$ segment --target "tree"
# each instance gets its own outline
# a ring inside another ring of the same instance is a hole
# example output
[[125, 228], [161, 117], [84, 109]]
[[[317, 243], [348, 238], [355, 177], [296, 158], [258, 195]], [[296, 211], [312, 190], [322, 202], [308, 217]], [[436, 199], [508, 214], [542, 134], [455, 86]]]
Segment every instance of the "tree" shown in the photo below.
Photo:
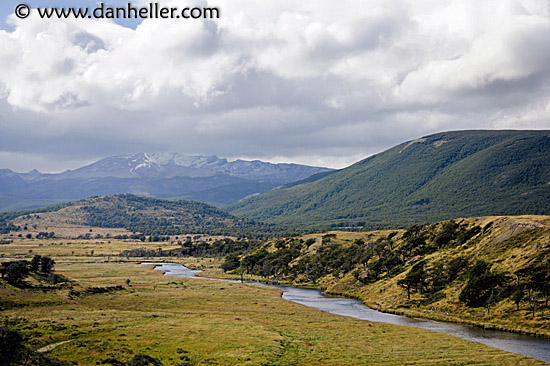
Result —
[[548, 303], [548, 299], [550, 296], [550, 267], [548, 263], [538, 263], [524, 268], [521, 270], [516, 272], [517, 277], [522, 279], [523, 284], [527, 292], [526, 298], [528, 301], [534, 317], [536, 313], [537, 304], [539, 300], [539, 294], [544, 296], [546, 301], [546, 306]]
[[453, 219], [443, 225], [442, 229], [438, 232], [433, 241], [434, 245], [438, 248], [446, 247], [451, 241], [455, 239], [457, 230], [459, 226]]
[[18, 332], [14, 330], [9, 329], [5, 327], [0, 327], [0, 364], [8, 366], [9, 365], [19, 365], [24, 359], [24, 348], [22, 344], [23, 339], [22, 335]]
[[413, 265], [412, 267], [404, 279], [399, 280], [397, 284], [403, 287], [407, 290], [407, 297], [410, 301], [410, 294], [412, 289], [415, 289], [421, 293], [422, 293], [425, 286], [426, 277], [427, 275], [425, 269], [425, 262], [421, 261]]
[[405, 278], [398, 280], [397, 284], [402, 287], [406, 289], [407, 293], [407, 300], [410, 300], [410, 295], [412, 287], [413, 289], [414, 283], [407, 275]]
[[449, 283], [454, 281], [460, 275], [465, 272], [468, 266], [469, 261], [466, 256], [461, 256], [452, 259], [445, 264], [444, 268], [446, 276], [446, 281]]
[[478, 260], [472, 267], [469, 271], [469, 277], [472, 278], [478, 277], [490, 271], [490, 264], [482, 260]]
[[444, 265], [441, 261], [437, 263], [433, 264], [433, 266], [429, 269], [427, 274], [430, 280], [431, 284], [428, 292], [434, 293], [445, 287], [446, 283], [447, 277], [444, 270]]
[[28, 266], [28, 262], [24, 261], [17, 261], [9, 264], [6, 269], [4, 273], [4, 277], [6, 280], [8, 282], [15, 285], [20, 285], [24, 279], [28, 276], [29, 270]]
[[40, 271], [44, 274], [50, 274], [53, 270], [53, 269], [55, 262], [53, 259], [47, 256], [43, 256], [40, 260]]
[[52, 273], [55, 262], [51, 257], [45, 256], [35, 255], [31, 261], [30, 268], [31, 271], [35, 273], [50, 274]]
[[518, 284], [514, 286], [514, 289], [512, 293], [512, 299], [513, 301], [516, 305], [518, 311], [520, 310], [520, 306], [521, 300], [522, 302], [525, 297], [524, 291], [524, 287], [522, 284]]
[[32, 258], [31, 263], [31, 271], [36, 273], [40, 271], [41, 258], [43, 258], [39, 255], [36, 255]]
[[20, 333], [5, 326], [0, 326], [0, 365], [5, 366], [17, 366], [21, 365], [36, 366], [67, 366], [67, 364], [55, 358], [46, 356], [39, 353], [28, 348], [23, 344], [24, 338]]
[[53, 266], [55, 265], [55, 261], [49, 257], [47, 256], [42, 256], [37, 254], [33, 257], [31, 261], [30, 268], [31, 272], [38, 273], [46, 274], [51, 274], [53, 270]]
[[492, 304], [499, 300], [498, 299], [500, 294], [501, 286], [506, 282], [506, 276], [502, 273], [497, 273], [488, 271], [476, 277], [471, 277], [462, 291], [459, 296], [459, 300], [466, 303], [468, 306], [475, 307], [486, 306], [489, 313]]
[[240, 261], [238, 256], [236, 255], [227, 255], [224, 262], [221, 266], [224, 272], [231, 271], [238, 268], [240, 265]]

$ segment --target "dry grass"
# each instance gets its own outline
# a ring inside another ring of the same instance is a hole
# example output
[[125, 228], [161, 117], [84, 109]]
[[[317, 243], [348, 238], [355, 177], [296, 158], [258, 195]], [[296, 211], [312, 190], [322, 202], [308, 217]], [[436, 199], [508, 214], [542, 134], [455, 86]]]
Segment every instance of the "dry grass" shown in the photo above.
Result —
[[[0, 298], [8, 306], [1, 314], [13, 321], [19, 320], [17, 327], [29, 336], [31, 345], [36, 348], [69, 340], [50, 351], [53, 356], [81, 365], [95, 365], [110, 357], [125, 362], [138, 353], [146, 353], [161, 360], [164, 365], [371, 365], [543, 365], [544, 362], [509, 353], [453, 337], [413, 328], [368, 322], [326, 313], [283, 300], [278, 289], [252, 285], [162, 276], [162, 272], [152, 270], [153, 265], [144, 265], [113, 256], [121, 250], [142, 247], [169, 247], [168, 243], [152, 243], [117, 240], [37, 240], [15, 239], [14, 243], [0, 246], [2, 256], [50, 255], [56, 259], [56, 271], [77, 282], [73, 289], [84, 293], [86, 288], [123, 285], [124, 289], [103, 294], [86, 294], [76, 297], [69, 296], [69, 289], [46, 291], [19, 290], [6, 285], [0, 288]], [[220, 259], [181, 258], [181, 263], [193, 268], [203, 269], [205, 275], [232, 277], [219, 269]], [[154, 258], [156, 262], [175, 258]], [[354, 233], [344, 239], [355, 240]], [[131, 286], [124, 285], [129, 278]]]
[[[89, 295], [70, 300], [62, 290], [55, 293], [35, 293], [33, 297], [44, 299], [23, 307], [3, 311], [3, 315], [12, 318], [25, 318], [18, 327], [31, 336], [31, 344], [36, 348], [71, 339], [50, 352], [57, 357], [84, 365], [91, 365], [109, 358], [125, 361], [137, 353], [145, 353], [162, 360], [164, 365], [201, 364], [238, 365], [362, 365], [443, 364], [528, 365], [544, 363], [448, 336], [411, 328], [373, 323], [329, 314], [283, 300], [278, 289], [258, 286], [164, 276], [151, 265], [112, 263], [64, 263], [59, 266], [59, 272], [79, 282], [81, 286], [110, 286], [124, 283], [126, 278], [131, 279], [132, 286], [107, 294]], [[11, 289], [0, 289], [3, 298], [7, 293], [20, 297], [24, 291]], [[45, 299], [54, 296], [56, 301], [49, 303]]]
[[[327, 275], [320, 284], [330, 292], [359, 298], [370, 307], [388, 312], [445, 321], [462, 323], [504, 330], [550, 337], [550, 321], [540, 311], [534, 318], [530, 313], [527, 301], [522, 302], [520, 311], [516, 311], [516, 305], [509, 300], [499, 302], [488, 315], [484, 308], [473, 309], [465, 306], [458, 301], [458, 297], [465, 283], [456, 283], [446, 290], [445, 297], [438, 301], [416, 307], [424, 298], [416, 292], [411, 295], [411, 300], [407, 301], [405, 289], [397, 285], [397, 281], [404, 277], [406, 273], [368, 285], [359, 284], [349, 272], [343, 279], [337, 279]], [[456, 219], [483, 227], [493, 221], [491, 229], [484, 235], [465, 246], [441, 250], [425, 257], [428, 263], [445, 262], [459, 256], [484, 260], [494, 264], [492, 270], [513, 273], [535, 260], [541, 252], [550, 248], [550, 216], [541, 216], [526, 215], [513, 217], [488, 217]], [[340, 233], [336, 232], [337, 236], [331, 240], [340, 243], [354, 233]]]

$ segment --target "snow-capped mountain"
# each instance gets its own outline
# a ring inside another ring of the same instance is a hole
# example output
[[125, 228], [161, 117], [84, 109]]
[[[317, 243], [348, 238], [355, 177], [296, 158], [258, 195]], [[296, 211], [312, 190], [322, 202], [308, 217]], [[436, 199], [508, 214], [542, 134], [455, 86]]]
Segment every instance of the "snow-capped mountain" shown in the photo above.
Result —
[[312, 175], [330, 169], [294, 164], [276, 164], [264, 162], [257, 160], [252, 161], [240, 160], [232, 161], [214, 156], [187, 156], [175, 153], [159, 152], [157, 153], [143, 153], [131, 154], [109, 157], [75, 170], [71, 170], [55, 175], [48, 175], [48, 179], [87, 178], [171, 178], [179, 176], [188, 177], [208, 177], [218, 174], [225, 174], [249, 180], [284, 184], [304, 179]]
[[104, 178], [108, 177], [119, 178], [170, 178], [175, 176], [198, 177], [210, 176], [216, 174], [215, 172], [176, 163], [173, 158], [176, 154], [171, 154], [173, 159], [168, 159], [168, 153], [156, 153], [152, 154], [144, 153], [116, 156], [106, 158], [86, 166], [77, 169], [64, 172], [58, 175], [58, 178]]
[[158, 152], [156, 153], [140, 153], [108, 157], [74, 170], [70, 170], [57, 174], [42, 174], [36, 170], [26, 173], [16, 173], [8, 169], [0, 170], [0, 210], [8, 210], [34, 207], [55, 202], [85, 198], [97, 195], [128, 193], [162, 198], [187, 199], [218, 205], [233, 203], [249, 195], [264, 192], [275, 187], [307, 178], [315, 174], [329, 171], [331, 169], [294, 164], [274, 164], [256, 160], [252, 161], [240, 160], [232, 161], [214, 156], [187, 156], [175, 153]]

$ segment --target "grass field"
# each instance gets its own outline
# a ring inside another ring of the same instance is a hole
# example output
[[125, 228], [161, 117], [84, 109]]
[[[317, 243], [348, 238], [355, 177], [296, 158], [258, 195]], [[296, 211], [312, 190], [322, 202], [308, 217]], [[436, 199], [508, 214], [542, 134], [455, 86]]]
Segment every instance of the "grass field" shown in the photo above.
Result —
[[[278, 289], [252, 285], [162, 276], [161, 272], [152, 270], [153, 266], [124, 261], [115, 262], [97, 254], [114, 254], [133, 245], [145, 246], [147, 244], [116, 241], [100, 244], [84, 240], [59, 245], [59, 240], [15, 240], [13, 244], [3, 245], [0, 249], [4, 256], [41, 254], [55, 257], [57, 272], [75, 281], [72, 290], [81, 292], [81, 296], [69, 296], [71, 288], [51, 290], [22, 290], [3, 284], [0, 291], [3, 307], [2, 316], [29, 337], [29, 345], [36, 349], [68, 340], [48, 352], [54, 356], [77, 365], [94, 365], [114, 359], [124, 363], [139, 353], [145, 353], [160, 360], [165, 365], [444, 365], [540, 365], [544, 362], [494, 349], [453, 337], [412, 328], [374, 323], [333, 315], [283, 300]], [[215, 273], [220, 261], [211, 259], [180, 258], [181, 263]], [[120, 285], [124, 288], [101, 294], [85, 293], [91, 287], [107, 287]], [[89, 256], [93, 246], [95, 255]], [[131, 286], [125, 285], [128, 278]]]

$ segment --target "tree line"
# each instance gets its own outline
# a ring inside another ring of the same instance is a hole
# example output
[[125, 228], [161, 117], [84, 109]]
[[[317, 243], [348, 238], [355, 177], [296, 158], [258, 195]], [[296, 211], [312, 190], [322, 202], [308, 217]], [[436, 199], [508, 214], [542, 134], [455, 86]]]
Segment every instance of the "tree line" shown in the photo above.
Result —
[[180, 257], [184, 256], [207, 257], [221, 257], [235, 255], [240, 255], [259, 245], [260, 241], [251, 239], [234, 240], [230, 238], [226, 238], [208, 242], [202, 241], [198, 243], [194, 243], [191, 241], [180, 242], [179, 247], [171, 249], [163, 249], [160, 247], [156, 249], [143, 248], [139, 248], [128, 250], [124, 250], [118, 254], [122, 257], [169, 257], [173, 256]]
[[308, 249], [316, 239], [303, 240], [295, 238], [274, 240], [269, 251], [266, 245], [261, 246], [244, 256], [232, 255], [226, 257], [222, 267], [226, 272], [239, 269], [243, 272], [277, 280], [283, 279], [291, 282], [304, 281], [316, 284], [322, 278], [330, 275], [337, 279], [350, 273], [357, 282], [367, 285], [382, 280], [400, 276], [397, 284], [403, 288], [407, 299], [411, 300], [411, 294], [419, 294], [423, 305], [440, 300], [445, 296], [444, 290], [453, 283], [464, 283], [458, 300], [470, 307], [486, 307], [488, 313], [499, 300], [510, 299], [519, 307], [520, 302], [527, 302], [534, 315], [537, 308], [547, 307], [550, 296], [550, 262], [542, 254], [530, 265], [514, 272], [497, 271], [492, 269], [492, 264], [483, 259], [469, 257], [465, 255], [442, 257], [438, 260], [427, 260], [426, 256], [440, 250], [462, 246], [491, 229], [492, 222], [483, 227], [450, 220], [440, 224], [412, 225], [400, 236], [396, 231], [375, 240], [356, 240], [347, 246], [333, 242], [334, 234], [325, 234], [314, 251]]

